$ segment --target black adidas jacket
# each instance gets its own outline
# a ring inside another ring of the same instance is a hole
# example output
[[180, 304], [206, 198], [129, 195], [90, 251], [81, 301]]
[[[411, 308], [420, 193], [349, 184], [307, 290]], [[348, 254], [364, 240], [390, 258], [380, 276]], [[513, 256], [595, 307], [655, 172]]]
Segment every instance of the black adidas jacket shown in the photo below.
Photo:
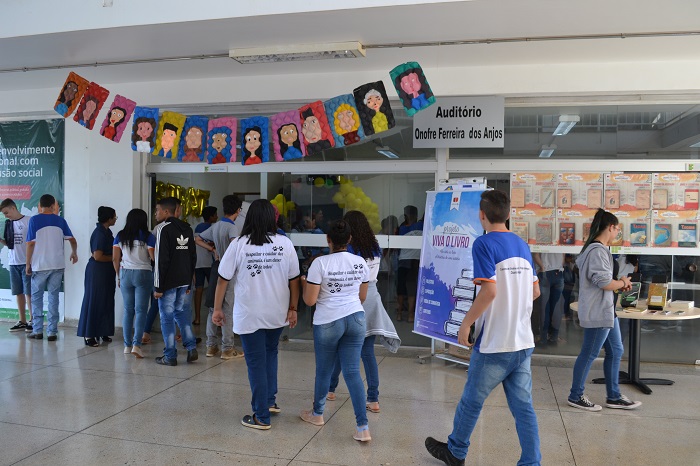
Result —
[[154, 290], [161, 293], [171, 289], [183, 286], [191, 286], [196, 262], [196, 250], [193, 231], [188, 224], [174, 217], [170, 217], [156, 227], [154, 233], [156, 237], [154, 278]]

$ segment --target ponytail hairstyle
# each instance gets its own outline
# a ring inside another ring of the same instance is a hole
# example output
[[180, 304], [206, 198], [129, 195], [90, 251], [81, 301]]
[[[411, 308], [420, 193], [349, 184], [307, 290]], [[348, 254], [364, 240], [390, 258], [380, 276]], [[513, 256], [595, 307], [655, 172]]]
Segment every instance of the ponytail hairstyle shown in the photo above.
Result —
[[348, 222], [344, 220], [338, 220], [331, 225], [327, 234], [328, 239], [330, 239], [333, 245], [336, 250], [346, 248], [351, 236], [351, 230], [350, 226]]
[[619, 224], [619, 220], [615, 215], [600, 208], [598, 209], [591, 224], [590, 232], [588, 238], [581, 251], [582, 254], [590, 244], [607, 228], [612, 225], [614, 226]]

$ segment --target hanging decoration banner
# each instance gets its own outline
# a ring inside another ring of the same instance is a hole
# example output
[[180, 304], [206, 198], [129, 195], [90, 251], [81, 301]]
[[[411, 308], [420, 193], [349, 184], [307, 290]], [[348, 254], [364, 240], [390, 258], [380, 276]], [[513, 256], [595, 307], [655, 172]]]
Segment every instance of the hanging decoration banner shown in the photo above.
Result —
[[[34, 215], [38, 213], [39, 198], [44, 194], [52, 194], [62, 208], [63, 204], [63, 179], [65, 120], [61, 119], [5, 122], [0, 123], [0, 199], [10, 198], [14, 200], [20, 213], [24, 215]], [[17, 320], [17, 303], [10, 290], [8, 251], [7, 247], [1, 247], [0, 252], [0, 318]], [[63, 316], [63, 294], [61, 291], [59, 311]], [[0, 226], [4, 226], [6, 219], [0, 213]]]
[[438, 98], [435, 104], [418, 113], [414, 116], [413, 137], [413, 147], [418, 148], [504, 148], [504, 96], [489, 96], [487, 97], [466, 97]]
[[474, 298], [472, 244], [483, 232], [479, 217], [479, 203], [483, 187], [474, 190], [460, 191], [427, 192], [425, 218], [417, 293], [414, 332], [435, 339], [456, 344], [458, 331], [464, 317], [469, 310]]

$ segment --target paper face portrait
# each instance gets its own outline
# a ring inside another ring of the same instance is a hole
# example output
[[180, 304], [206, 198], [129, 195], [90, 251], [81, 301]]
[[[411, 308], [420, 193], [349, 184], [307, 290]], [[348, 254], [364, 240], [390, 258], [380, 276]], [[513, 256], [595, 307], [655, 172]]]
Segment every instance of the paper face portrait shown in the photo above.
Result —
[[107, 99], [109, 95], [109, 91], [95, 83], [91, 82], [81, 100], [73, 119], [81, 125], [90, 130], [92, 130], [99, 112]]
[[360, 117], [365, 135], [371, 135], [386, 131], [395, 126], [395, 121], [382, 80], [375, 82], [366, 84], [357, 88], [353, 91], [356, 107]]
[[178, 156], [178, 160], [185, 162], [199, 162], [204, 161], [206, 144], [206, 136], [208, 125], [208, 118], [200, 116], [190, 116], [186, 119], [182, 134]]
[[182, 132], [185, 125], [186, 117], [180, 113], [166, 111], [161, 115], [157, 132], [156, 145], [154, 150], [154, 154], [165, 158], [178, 159], [179, 145]]
[[301, 123], [301, 132], [303, 136], [307, 155], [309, 155], [329, 149], [335, 145], [335, 141], [332, 136], [323, 104], [320, 100], [299, 108], [299, 112]]
[[273, 147], [275, 156], [275, 160], [280, 161], [298, 159], [306, 155], [306, 149], [304, 143], [304, 137], [301, 131], [301, 126], [299, 112], [295, 110], [284, 112], [269, 117], [272, 129]]
[[236, 162], [236, 152], [235, 148], [236, 144], [237, 119], [232, 117], [223, 117], [216, 119], [210, 119], [208, 124], [207, 141], [207, 163], [212, 164]]
[[352, 94], [346, 94], [325, 101], [324, 105], [336, 147], [343, 147], [360, 142], [364, 137], [364, 133], [357, 108]]
[[269, 126], [269, 120], [265, 117], [253, 117], [240, 121], [241, 131], [241, 139], [242, 165], [252, 165], [267, 162], [269, 157], [269, 142], [268, 138]]
[[136, 106], [134, 110], [133, 117], [131, 143], [132, 150], [140, 152], [149, 153], [153, 152], [155, 146], [156, 134], [158, 127], [159, 109], [155, 108], [141, 107]]
[[54, 105], [54, 110], [65, 118], [69, 116], [75, 109], [78, 105], [90, 82], [73, 72], [70, 72], [68, 77], [65, 82]]
[[115, 142], [119, 142], [128, 124], [128, 122], [136, 106], [135, 102], [120, 95], [116, 95], [104, 120], [101, 126], [100, 133], [106, 138]]
[[394, 84], [395, 88], [408, 115], [411, 116], [433, 104], [436, 100], [424, 74], [423, 70], [417, 62], [408, 62], [394, 68], [390, 73], [391, 78]]

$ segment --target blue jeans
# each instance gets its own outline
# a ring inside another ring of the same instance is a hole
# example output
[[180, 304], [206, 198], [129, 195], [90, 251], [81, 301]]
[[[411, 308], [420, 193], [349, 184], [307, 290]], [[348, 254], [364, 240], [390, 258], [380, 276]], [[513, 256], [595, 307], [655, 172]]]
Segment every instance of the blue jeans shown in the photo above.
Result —
[[123, 328], [124, 342], [125, 346], [141, 346], [141, 341], [144, 328], [153, 285], [153, 270], [121, 269], [120, 274], [120, 288], [124, 303]]
[[41, 334], [43, 331], [43, 312], [44, 290], [48, 290], [48, 304], [47, 315], [48, 319], [47, 336], [57, 335], [57, 330], [59, 318], [59, 294], [63, 277], [64, 269], [55, 269], [51, 270], [33, 272], [31, 280], [32, 294], [32, 322], [33, 334]]
[[[379, 378], [378, 367], [374, 351], [374, 347], [376, 336], [372, 335], [365, 338], [361, 352], [361, 358], [364, 366], [367, 384], [367, 402], [378, 402], [379, 390]], [[339, 355], [337, 355], [334, 368], [331, 376], [329, 392], [335, 392], [339, 382], [339, 378], [341, 371], [341, 367]]]
[[275, 329], [261, 329], [249, 334], [240, 335], [247, 367], [252, 396], [251, 406], [257, 420], [266, 424], [270, 424], [270, 414], [269, 407], [276, 404], [277, 384], [278, 356], [278, 343], [284, 327]]
[[593, 362], [598, 356], [601, 348], [605, 348], [604, 366], [607, 400], [618, 400], [621, 396], [619, 388], [619, 375], [620, 361], [624, 351], [618, 318], [614, 318], [614, 328], [584, 328], [584, 335], [581, 351], [576, 360], [573, 371], [573, 380], [569, 400], [574, 401], [578, 400], [584, 393], [585, 380]]
[[196, 340], [191, 327], [191, 313], [187, 313], [184, 308], [185, 300], [189, 298], [187, 286], [166, 290], [159, 300], [159, 306], [161, 325], [161, 329], [165, 344], [164, 356], [169, 360], [177, 359], [177, 351], [175, 341], [175, 323], [180, 328], [183, 344], [188, 351], [196, 348]]
[[540, 332], [540, 341], [544, 342], [550, 339], [555, 341], [558, 337], [562, 317], [561, 313], [557, 313], [557, 305], [564, 289], [564, 283], [563, 272], [558, 270], [545, 271], [541, 291], [542, 289], [542, 310], [543, 320]]
[[332, 322], [325, 324], [313, 326], [316, 367], [315, 386], [313, 410], [315, 414], [322, 415], [324, 411], [326, 398], [335, 361], [338, 355], [343, 375], [349, 391], [355, 414], [358, 428], [368, 424], [366, 413], [366, 399], [364, 387], [359, 368], [362, 347], [365, 339], [366, 327], [364, 311], [360, 311]]
[[456, 410], [452, 432], [448, 438], [448, 448], [453, 455], [460, 459], [466, 458], [470, 443], [469, 439], [476, 424], [485, 400], [498, 383], [502, 383], [509, 407], [514, 418], [522, 452], [518, 465], [540, 465], [541, 458], [537, 419], [532, 402], [532, 380], [530, 364], [533, 348], [513, 352], [499, 353], [481, 353], [476, 349], [472, 351], [467, 381], [460, 401]]

